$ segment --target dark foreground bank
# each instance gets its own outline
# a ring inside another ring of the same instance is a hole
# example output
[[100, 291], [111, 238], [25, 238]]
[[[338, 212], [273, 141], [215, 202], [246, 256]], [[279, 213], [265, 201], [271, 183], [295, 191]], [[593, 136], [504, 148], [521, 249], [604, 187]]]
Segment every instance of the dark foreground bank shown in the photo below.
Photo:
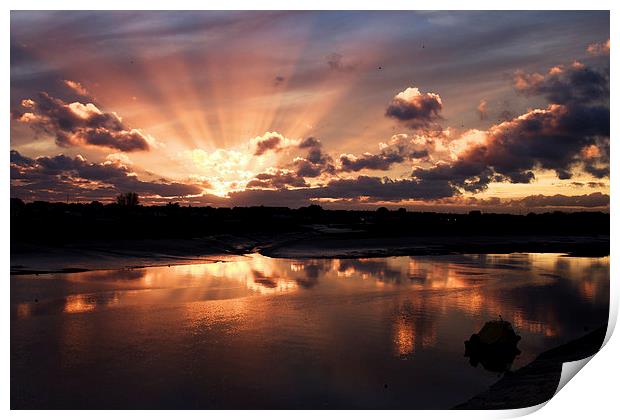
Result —
[[217, 235], [199, 238], [176, 239], [78, 240], [61, 244], [31, 243], [11, 243], [11, 274], [36, 274], [85, 271], [101, 269], [119, 269], [166, 265], [174, 265], [227, 260], [233, 256], [257, 252], [262, 255], [277, 258], [317, 259], [330, 258], [368, 258], [373, 257], [466, 254], [552, 253], [559, 253], [575, 256], [599, 257], [609, 255], [609, 236], [544, 236], [540, 235], [488, 236], [371, 236], [348, 231], [338, 232], [325, 232], [324, 226], [316, 226], [305, 231], [276, 234], [244, 235]]
[[18, 200], [11, 200], [11, 272], [15, 274], [57, 272], [67, 272], [214, 261], [228, 256], [257, 252], [270, 257], [295, 258], [349, 258], [412, 255], [443, 255], [454, 254], [532, 252], [565, 253], [574, 256], [604, 256], [609, 254], [609, 214], [599, 212], [530, 214], [526, 215], [486, 214], [474, 211], [467, 214], [454, 214], [396, 211], [381, 208], [376, 211], [325, 210], [316, 205], [297, 209], [272, 207], [227, 208], [164, 206], [143, 206], [125, 207], [114, 204], [104, 205], [100, 203], [76, 204], [37, 202], [26, 204]]
[[607, 325], [597, 329], [580, 338], [550, 350], [543, 353], [531, 363], [512, 373], [506, 374], [486, 391], [478, 395], [466, 402], [455, 407], [457, 409], [486, 409], [490, 410], [523, 408], [537, 405], [545, 402], [552, 398], [559, 383], [563, 363], [583, 359], [593, 355], [601, 348], [607, 329]]

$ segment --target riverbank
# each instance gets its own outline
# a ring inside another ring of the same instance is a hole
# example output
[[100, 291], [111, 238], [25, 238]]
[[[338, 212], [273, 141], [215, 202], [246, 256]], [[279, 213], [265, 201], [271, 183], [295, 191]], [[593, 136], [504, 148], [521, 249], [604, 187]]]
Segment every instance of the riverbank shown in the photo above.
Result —
[[519, 252], [540, 253], [564, 253], [574, 256], [609, 256], [609, 236], [570, 236], [534, 235], [486, 236], [459, 235], [423, 236], [371, 237], [341, 234], [339, 235], [323, 235], [260, 246], [260, 253], [266, 256], [282, 258], [364, 258], [373, 257], [466, 254], [502, 254]]
[[455, 407], [455, 409], [478, 409], [491, 410], [524, 408], [544, 403], [553, 397], [559, 383], [563, 363], [583, 359], [596, 353], [601, 348], [608, 326], [603, 326], [577, 339], [543, 353], [531, 363], [512, 373], [506, 374], [486, 391]]
[[573, 256], [609, 256], [609, 236], [552, 236], [548, 235], [496, 236], [373, 236], [347, 229], [337, 230], [319, 226], [311, 230], [277, 234], [233, 235], [217, 235], [192, 239], [94, 240], [75, 241], [59, 245], [33, 244], [11, 244], [11, 274], [39, 274], [59, 272], [73, 272], [103, 269], [118, 269], [165, 265], [191, 264], [226, 260], [241, 255], [256, 252], [268, 257], [301, 259], [340, 258], [363, 258], [414, 255], [433, 255], [530, 252], [564, 253]]

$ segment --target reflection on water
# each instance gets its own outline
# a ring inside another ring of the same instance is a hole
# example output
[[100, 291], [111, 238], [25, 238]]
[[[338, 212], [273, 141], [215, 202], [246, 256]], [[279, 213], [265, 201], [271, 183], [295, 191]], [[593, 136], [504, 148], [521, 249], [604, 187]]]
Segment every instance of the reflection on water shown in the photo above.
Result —
[[437, 340], [437, 331], [435, 318], [428, 316], [415, 316], [415, 307], [422, 308], [424, 303], [421, 299], [409, 299], [404, 301], [399, 310], [399, 312], [393, 323], [395, 330], [393, 337], [394, 346], [397, 354], [404, 359], [412, 356], [417, 348], [425, 349], [435, 345]]
[[307, 407], [446, 408], [463, 401], [489, 386], [497, 377], [480, 367], [472, 368], [463, 357], [463, 342], [486, 321], [500, 316], [510, 322], [522, 338], [519, 347], [522, 352], [511, 365], [516, 370], [547, 349], [577, 337], [606, 322], [609, 297], [609, 258], [577, 258], [548, 254], [477, 255], [351, 259], [273, 259], [254, 254], [226, 262], [124, 270], [11, 277], [11, 397], [14, 406], [68, 407], [287, 408]]

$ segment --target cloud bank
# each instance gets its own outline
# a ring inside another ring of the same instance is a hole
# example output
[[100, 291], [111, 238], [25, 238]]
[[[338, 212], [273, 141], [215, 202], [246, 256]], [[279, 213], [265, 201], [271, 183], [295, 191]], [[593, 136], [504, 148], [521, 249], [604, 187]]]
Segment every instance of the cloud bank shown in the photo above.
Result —
[[150, 150], [150, 141], [140, 130], [127, 127], [116, 113], [103, 112], [95, 105], [91, 103], [84, 104], [79, 102], [67, 103], [44, 92], [40, 92], [36, 100], [30, 99], [23, 100], [21, 104], [26, 111], [17, 116], [17, 120], [30, 126], [37, 131], [55, 136], [56, 144], [61, 147], [84, 145], [106, 148], [124, 152], [145, 151]]
[[63, 201], [69, 196], [74, 200], [78, 199], [83, 200], [112, 198], [118, 193], [131, 191], [147, 197], [181, 197], [201, 194], [204, 189], [200, 186], [188, 183], [182, 183], [161, 179], [154, 181], [146, 181], [140, 180], [131, 168], [117, 160], [111, 160], [101, 163], [91, 163], [79, 155], [71, 157], [62, 154], [52, 157], [44, 156], [33, 159], [22, 155], [17, 150], [11, 150], [11, 196], [59, 201]]

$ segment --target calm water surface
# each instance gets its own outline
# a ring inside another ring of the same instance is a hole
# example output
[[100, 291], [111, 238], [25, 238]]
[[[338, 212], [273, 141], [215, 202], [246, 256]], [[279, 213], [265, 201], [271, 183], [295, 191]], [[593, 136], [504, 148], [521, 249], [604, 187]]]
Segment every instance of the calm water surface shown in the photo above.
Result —
[[470, 365], [464, 354], [464, 340], [498, 315], [511, 322], [522, 338], [513, 370], [530, 362], [541, 352], [582, 335], [607, 321], [609, 296], [609, 258], [577, 258], [551, 254], [511, 254], [355, 259], [287, 260], [251, 255], [228, 262], [138, 269], [11, 277], [11, 407], [125, 408], [449, 408], [481, 392], [498, 379], [498, 374]]

